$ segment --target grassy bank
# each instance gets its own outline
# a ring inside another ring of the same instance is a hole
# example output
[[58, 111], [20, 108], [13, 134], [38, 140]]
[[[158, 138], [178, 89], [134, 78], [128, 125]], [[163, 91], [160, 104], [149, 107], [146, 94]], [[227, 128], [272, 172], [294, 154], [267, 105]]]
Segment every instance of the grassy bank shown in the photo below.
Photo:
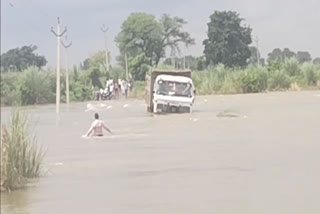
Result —
[[295, 59], [291, 59], [282, 64], [276, 66], [262, 67], [249, 66], [244, 69], [230, 69], [220, 65], [207, 69], [209, 70], [198, 72], [193, 72], [193, 78], [195, 86], [197, 90], [197, 94], [205, 95], [212, 94], [224, 94], [247, 93], [255, 93], [269, 91], [301, 90], [320, 89], [320, 66], [309, 63], [299, 64]]
[[[284, 63], [279, 63], [261, 67], [249, 66], [245, 68], [231, 69], [221, 65], [210, 67], [204, 71], [193, 71], [192, 77], [198, 94], [204, 95], [213, 94], [255, 93], [267, 91], [301, 90], [320, 89], [320, 65], [309, 63], [300, 64], [295, 58], [286, 60]], [[16, 104], [21, 105], [44, 104], [55, 102], [56, 85], [56, 79], [55, 72], [41, 71], [34, 67], [32, 67], [22, 72], [9, 72], [1, 74], [1, 105], [12, 105]], [[70, 98], [72, 102], [91, 100], [94, 99], [92, 82], [97, 79], [92, 77], [92, 72], [88, 71], [78, 71], [75, 69], [70, 75]], [[145, 92], [145, 84], [142, 80], [135, 82], [134, 90], [129, 95], [130, 98], [144, 98]], [[65, 102], [65, 74], [61, 75], [61, 101]], [[102, 76], [98, 82], [104, 82]], [[159, 67], [166, 68], [165, 66]]]
[[[256, 93], [270, 91], [285, 91], [290, 90], [294, 91], [303, 90], [311, 90], [320, 89], [320, 66], [309, 63], [299, 64], [297, 60], [293, 59], [290, 59], [281, 64], [276, 64], [262, 67], [252, 66], [242, 69], [234, 69], [228, 68], [222, 65], [211, 67], [204, 71], [193, 71], [192, 76], [198, 95], [223, 94], [252, 93]], [[136, 98], [143, 98], [145, 88], [143, 82], [140, 82], [141, 87], [137, 87], [136, 90], [132, 96]]]
[[29, 133], [29, 127], [28, 118], [26, 114], [20, 110], [14, 110], [12, 114], [10, 123], [9, 127], [3, 125], [1, 133], [1, 191], [12, 190], [23, 187], [27, 183], [28, 179], [33, 178], [40, 177], [42, 162], [44, 154], [41, 148], [37, 143], [37, 140], [35, 136]]
[[[53, 103], [55, 102], [56, 86], [56, 77], [55, 72], [51, 71], [42, 71], [35, 67], [31, 67], [21, 72], [11, 72], [1, 73], [1, 105], [21, 105], [44, 104]], [[93, 98], [91, 81], [88, 76], [88, 72], [80, 71], [75, 70], [69, 74], [70, 88], [70, 100], [75, 102], [89, 100]], [[61, 76], [61, 101], [65, 103], [66, 97], [65, 91], [66, 86], [65, 81], [65, 75], [64, 72]]]

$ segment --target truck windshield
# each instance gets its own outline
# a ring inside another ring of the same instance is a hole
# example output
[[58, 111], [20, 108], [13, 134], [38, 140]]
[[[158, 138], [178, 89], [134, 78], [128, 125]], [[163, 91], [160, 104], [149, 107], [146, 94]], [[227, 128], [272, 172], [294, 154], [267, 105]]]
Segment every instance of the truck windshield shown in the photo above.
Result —
[[186, 83], [167, 81], [163, 81], [161, 80], [157, 82], [159, 87], [158, 86], [157, 94], [173, 96], [178, 96], [191, 97], [192, 95], [192, 86], [190, 83]]

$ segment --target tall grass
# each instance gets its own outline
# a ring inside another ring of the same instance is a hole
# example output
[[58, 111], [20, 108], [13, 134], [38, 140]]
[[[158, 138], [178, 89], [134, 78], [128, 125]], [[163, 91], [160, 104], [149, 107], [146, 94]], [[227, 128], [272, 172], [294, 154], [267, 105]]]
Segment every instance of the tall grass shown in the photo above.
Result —
[[[277, 63], [271, 64], [265, 67], [249, 66], [246, 68], [238, 68], [230, 69], [221, 64], [209, 68], [204, 71], [194, 71], [192, 75], [198, 94], [223, 94], [246, 93], [254, 93], [266, 91], [285, 90], [292, 90], [293, 88], [308, 89], [320, 88], [320, 65], [316, 65], [311, 63], [300, 64], [297, 59], [291, 58], [282, 63]], [[21, 105], [51, 103], [55, 103], [56, 83], [56, 77], [55, 72], [41, 71], [37, 68], [31, 67], [22, 72], [9, 72], [1, 74], [1, 104], [6, 105], [23, 104]], [[73, 102], [93, 99], [94, 93], [98, 88], [93, 88], [92, 80], [90, 71], [79, 71], [76, 69], [70, 73], [70, 98]], [[134, 93], [130, 93], [130, 97], [141, 98], [144, 96], [144, 83], [137, 81]], [[65, 102], [65, 74], [63, 73], [61, 77], [61, 101]], [[158, 69], [171, 69], [174, 67], [167, 65], [159, 65]], [[99, 81], [105, 82], [105, 78], [100, 78]], [[115, 69], [114, 73], [122, 73]]]
[[50, 103], [54, 102], [55, 98], [54, 94], [51, 89], [50, 86], [50, 77], [52, 80], [53, 76], [53, 75], [46, 72], [40, 71], [39, 68], [35, 67], [30, 67], [24, 71], [18, 81], [18, 88], [20, 99], [22, 103], [27, 105], [32, 104], [41, 104]]
[[137, 98], [141, 99], [145, 98], [145, 93], [146, 85], [145, 81], [136, 81], [134, 87], [133, 91], [131, 92], [129, 92], [129, 98]]
[[218, 65], [209, 68], [205, 71], [195, 71], [193, 74], [193, 78], [198, 94], [222, 94], [245, 93], [254, 93], [267, 91], [286, 90], [293, 90], [297, 88], [302, 89], [312, 89], [316, 88], [320, 89], [320, 66], [309, 63], [300, 64], [296, 59], [292, 58], [287, 60], [282, 64], [278, 66], [271, 65], [267, 67], [248, 66], [246, 69], [231, 69], [227, 68], [222, 65]]
[[[56, 86], [56, 77], [55, 72], [39, 70], [37, 67], [31, 67], [21, 72], [11, 72], [1, 73], [1, 105], [21, 105], [44, 104], [53, 103], [55, 102]], [[69, 87], [70, 91], [70, 101], [83, 101], [93, 99], [93, 93], [92, 82], [89, 76], [89, 72], [76, 70], [70, 73], [69, 79], [70, 85]], [[61, 101], [65, 103], [65, 87], [66, 89], [65, 80], [65, 73], [63, 72], [60, 79], [61, 87]]]
[[41, 147], [37, 144], [37, 140], [35, 136], [29, 133], [29, 124], [27, 115], [23, 112], [21, 110], [15, 109], [12, 114], [10, 124], [8, 129], [5, 125], [2, 126], [1, 141], [1, 190], [11, 190], [19, 188], [23, 186], [27, 182], [29, 178], [35, 178], [40, 176], [42, 163], [44, 157], [44, 153]]

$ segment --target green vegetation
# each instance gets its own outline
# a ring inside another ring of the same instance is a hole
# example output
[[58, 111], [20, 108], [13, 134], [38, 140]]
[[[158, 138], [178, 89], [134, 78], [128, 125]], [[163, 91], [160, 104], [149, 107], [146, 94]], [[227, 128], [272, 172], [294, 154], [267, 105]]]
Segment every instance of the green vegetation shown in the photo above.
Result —
[[145, 97], [146, 82], [144, 81], [136, 81], [134, 87], [133, 91], [129, 93], [129, 98], [142, 99], [146, 98]]
[[129, 69], [132, 75], [135, 80], [144, 80], [145, 74], [148, 70], [148, 66], [158, 66], [161, 58], [165, 57], [166, 48], [171, 48], [172, 51], [179, 52], [180, 45], [183, 44], [187, 46], [195, 43], [188, 32], [183, 31], [183, 27], [186, 23], [186, 21], [178, 17], [172, 17], [166, 14], [161, 17], [159, 21], [152, 15], [144, 13], [132, 13], [122, 24], [120, 33], [116, 36], [116, 42], [120, 50], [121, 56], [117, 58], [123, 65], [124, 54], [127, 53], [129, 64]]
[[46, 65], [47, 61], [44, 56], [39, 56], [33, 52], [37, 50], [37, 46], [31, 45], [29, 46], [24, 46], [20, 48], [19, 47], [14, 49], [12, 49], [1, 55], [1, 72], [16, 71], [22, 71], [30, 66], [36, 66], [39, 68]]
[[207, 61], [207, 65], [215, 65], [221, 63], [228, 67], [243, 67], [247, 65], [247, 59], [249, 59], [251, 54], [250, 52], [249, 45], [252, 41], [251, 38], [251, 34], [252, 28], [242, 25], [243, 20], [238, 13], [231, 11], [215, 11], [210, 17], [210, 21], [208, 24], [208, 33], [207, 31], [208, 39], [203, 40], [204, 48], [204, 54]]
[[195, 71], [193, 74], [193, 78], [198, 94], [223, 94], [246, 93], [253, 93], [269, 91], [284, 90], [315, 89], [320, 89], [320, 66], [309, 63], [299, 64], [296, 59], [292, 58], [277, 66], [272, 65], [265, 67], [249, 66], [244, 69], [234, 69], [228, 68], [221, 64], [210, 68], [208, 70], [199, 72]]
[[[45, 71], [41, 70], [36, 67], [30, 67], [21, 72], [7, 72], [1, 74], [1, 105], [25, 105], [40, 104], [55, 103], [56, 83], [56, 79], [55, 72], [49, 71]], [[76, 68], [70, 75], [70, 97], [71, 101], [82, 101], [89, 100], [93, 98], [92, 82], [90, 76], [90, 71], [78, 71]], [[62, 74], [61, 83], [61, 98], [63, 103], [65, 100], [65, 74]]]
[[[129, 97], [142, 97], [143, 83], [146, 74], [151, 68], [170, 69], [182, 69], [189, 68], [193, 71], [193, 78], [199, 94], [232, 93], [253, 93], [277, 90], [295, 90], [320, 88], [320, 76], [319, 72], [320, 58], [314, 58], [306, 51], [293, 51], [288, 48], [274, 48], [265, 59], [261, 57], [259, 49], [252, 44], [252, 29], [246, 24], [244, 19], [236, 11], [214, 11], [209, 18], [207, 37], [203, 42], [204, 50], [201, 56], [184, 55], [181, 51], [182, 48], [195, 44], [195, 41], [185, 29], [186, 21], [179, 17], [173, 17], [167, 14], [162, 15], [159, 19], [152, 14], [140, 13], [131, 13], [122, 24], [120, 32], [116, 36], [115, 41], [121, 54], [115, 57], [118, 65], [106, 67], [106, 52], [101, 50], [90, 56], [80, 64], [80, 70], [74, 68], [70, 75], [70, 98], [72, 102], [90, 100], [94, 98], [94, 91], [104, 87], [107, 79], [126, 79], [126, 63], [128, 67], [128, 77], [130, 81], [136, 82], [134, 90]], [[45, 71], [40, 68], [46, 64], [46, 59], [42, 56], [35, 54], [36, 46], [23, 46], [25, 47], [12, 49], [1, 55], [1, 105], [27, 105], [51, 103], [55, 102], [56, 75], [54, 71]], [[62, 70], [61, 81], [61, 101], [65, 102], [65, 74]], [[109, 61], [111, 63], [111, 54], [107, 52]]]
[[20, 110], [14, 110], [12, 114], [11, 123], [9, 129], [5, 126], [2, 127], [1, 138], [1, 190], [11, 190], [22, 187], [30, 178], [35, 178], [40, 176], [42, 163], [44, 157], [44, 153], [42, 149], [38, 146], [36, 137], [30, 134], [28, 129], [29, 127], [28, 119], [27, 115]]

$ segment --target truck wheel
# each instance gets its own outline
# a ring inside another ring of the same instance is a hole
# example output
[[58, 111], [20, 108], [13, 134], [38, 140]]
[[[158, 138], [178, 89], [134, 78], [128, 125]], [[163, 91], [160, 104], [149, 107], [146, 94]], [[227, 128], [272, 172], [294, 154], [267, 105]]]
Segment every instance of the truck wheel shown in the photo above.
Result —
[[183, 110], [184, 113], [191, 113], [192, 110], [191, 107], [184, 107]]

